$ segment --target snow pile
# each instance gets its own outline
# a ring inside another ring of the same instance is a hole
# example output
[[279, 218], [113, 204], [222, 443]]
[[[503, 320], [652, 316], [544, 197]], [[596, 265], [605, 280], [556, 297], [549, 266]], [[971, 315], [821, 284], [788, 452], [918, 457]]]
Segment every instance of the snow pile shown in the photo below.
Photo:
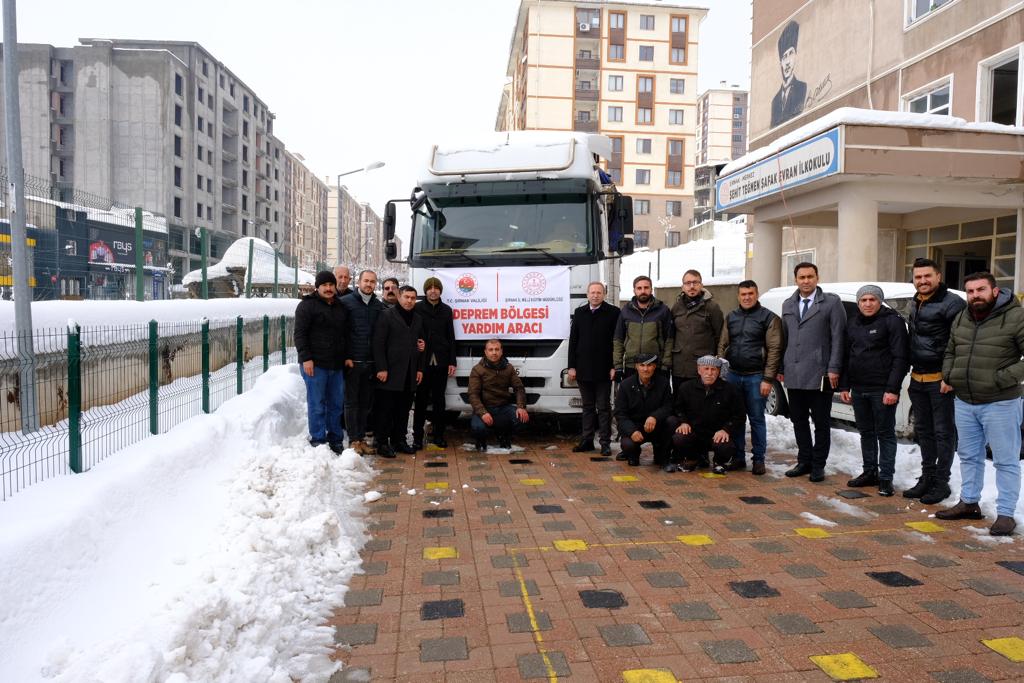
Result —
[[347, 582], [360, 565], [358, 552], [365, 539], [363, 492], [374, 473], [352, 450], [335, 457], [325, 446], [313, 450], [305, 442], [304, 388], [295, 366], [281, 366], [263, 375], [252, 390], [225, 403], [217, 413], [196, 418], [164, 435], [153, 437], [126, 449], [82, 475], [57, 478], [30, 488], [0, 506], [0, 557], [4, 558], [4, 579], [0, 584], [0, 680], [107, 681], [326, 681], [336, 666], [330, 659], [334, 629], [324, 625], [343, 598]]
[[[248, 268], [249, 243], [253, 242], [253, 268], [252, 283], [258, 285], [272, 285], [274, 281], [274, 264], [277, 260], [277, 280], [280, 286], [286, 288], [295, 282], [296, 271], [279, 258], [273, 246], [264, 240], [247, 236], [237, 240], [226, 249], [222, 258], [218, 263], [207, 268], [207, 280], [228, 275], [227, 267]], [[202, 281], [202, 271], [197, 268], [182, 277], [182, 285]], [[298, 284], [313, 286], [315, 282], [315, 275], [298, 269]]]

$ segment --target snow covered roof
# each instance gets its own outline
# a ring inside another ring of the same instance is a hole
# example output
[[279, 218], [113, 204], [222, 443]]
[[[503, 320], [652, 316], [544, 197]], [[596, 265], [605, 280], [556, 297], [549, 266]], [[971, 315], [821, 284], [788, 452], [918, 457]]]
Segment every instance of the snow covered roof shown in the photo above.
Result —
[[1024, 128], [988, 122], [969, 122], [964, 119], [951, 116], [902, 112], [880, 111], [844, 107], [835, 110], [798, 128], [766, 145], [748, 153], [726, 165], [719, 176], [726, 176], [751, 165], [815, 135], [840, 125], [860, 125], [919, 128], [1019, 135], [1024, 135]]
[[[211, 279], [228, 275], [227, 267], [248, 267], [248, 257], [249, 243], [253, 242], [253, 265], [252, 284], [257, 285], [272, 285], [274, 281], [274, 272], [275, 250], [268, 242], [258, 238], [246, 237], [237, 240], [227, 248], [220, 262], [207, 268], [207, 278]], [[278, 264], [277, 268], [278, 284], [287, 285], [295, 282], [295, 270], [283, 261], [277, 258]], [[193, 282], [202, 282], [202, 269], [196, 269], [183, 276], [182, 283], [186, 285]], [[298, 269], [298, 284], [314, 285], [315, 281], [314, 275], [300, 269]]]
[[[79, 204], [54, 200], [44, 197], [28, 195], [25, 198], [26, 202], [34, 202], [52, 205], [59, 208], [68, 209], [78, 212], [85, 213], [88, 219], [117, 225], [134, 227], [134, 209], [114, 206], [109, 209], [99, 209]], [[143, 230], [167, 234], [167, 223], [165, 218], [143, 210]]]
[[681, 274], [690, 268], [701, 272], [704, 285], [718, 285], [737, 284], [745, 279], [746, 253], [746, 225], [721, 221], [714, 221], [714, 239], [691, 241], [675, 247], [656, 250], [641, 250], [621, 260], [620, 273], [620, 299], [629, 299], [632, 295], [632, 280], [639, 275], [650, 275], [656, 287], [679, 287]]

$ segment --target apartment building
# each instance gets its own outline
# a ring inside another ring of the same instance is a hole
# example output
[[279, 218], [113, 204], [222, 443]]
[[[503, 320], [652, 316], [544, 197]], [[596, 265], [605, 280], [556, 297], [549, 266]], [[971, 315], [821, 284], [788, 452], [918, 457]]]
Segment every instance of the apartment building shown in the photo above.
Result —
[[328, 186], [310, 171], [305, 165], [301, 154], [295, 154], [285, 151], [286, 195], [285, 211], [288, 240], [292, 257], [298, 259], [299, 269], [315, 273], [325, 261], [326, 254], [328, 211]]
[[883, 3], [855, 0], [753, 0], [752, 85], [750, 95], [750, 155], [725, 168], [716, 186], [717, 207], [752, 215], [750, 274], [764, 287], [788, 280], [795, 262], [815, 260], [825, 280], [909, 280], [911, 263], [918, 257], [930, 257], [941, 265], [946, 280], [957, 286], [969, 271], [991, 270], [1001, 287], [1022, 291], [1024, 235], [1024, 84], [1019, 67], [1024, 56], [1024, 3], [1019, 0], [901, 0]]
[[64, 48], [41, 44], [19, 44], [19, 57], [24, 167], [27, 174], [47, 179], [55, 186], [142, 207], [168, 218], [168, 256], [178, 281], [198, 263], [199, 241], [193, 232], [200, 226], [210, 230], [210, 258], [215, 262], [234, 239], [252, 234], [275, 244], [290, 258], [291, 250], [285, 216], [285, 147], [274, 135], [274, 115], [264, 101], [224, 64], [196, 42], [169, 41], [82, 39], [80, 45]]
[[730, 216], [714, 210], [714, 188], [719, 172], [726, 162], [743, 156], [746, 152], [747, 114], [749, 93], [735, 85], [729, 86], [723, 81], [718, 88], [708, 89], [697, 98], [696, 156], [694, 178], [694, 206], [691, 230], [710, 220], [728, 220]]
[[634, 197], [636, 246], [656, 248], [681, 244], [692, 212], [693, 198], [699, 25], [708, 10], [677, 2], [575, 2], [568, 0], [522, 0], [511, 40], [507, 72], [509, 82], [503, 91], [496, 122], [497, 130], [557, 130], [595, 132], [610, 136], [615, 147], [606, 169], [623, 192]]
[[328, 186], [327, 211], [327, 239], [326, 252], [328, 264], [332, 267], [340, 263], [352, 266], [355, 260], [361, 252], [364, 242], [363, 205], [349, 190], [345, 185], [330, 185], [330, 179], [324, 179]]

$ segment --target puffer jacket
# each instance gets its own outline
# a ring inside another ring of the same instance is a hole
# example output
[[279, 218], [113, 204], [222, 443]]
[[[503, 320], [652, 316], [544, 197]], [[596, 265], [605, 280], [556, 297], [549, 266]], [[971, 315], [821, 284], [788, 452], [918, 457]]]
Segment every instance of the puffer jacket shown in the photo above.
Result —
[[915, 295], [909, 314], [910, 359], [914, 372], [925, 374], [941, 372], [946, 347], [949, 339], [951, 326], [955, 318], [966, 306], [965, 301], [959, 296], [949, 291], [945, 283], [940, 283], [933, 295], [922, 302], [919, 295]]
[[981, 404], [1021, 398], [1021, 383], [1024, 379], [1024, 311], [1009, 290], [1000, 290], [993, 308], [980, 322], [974, 319], [969, 308], [963, 309], [954, 321], [945, 353], [942, 372], [944, 381], [952, 387], [957, 398], [971, 404]]
[[372, 342], [377, 320], [384, 309], [382, 302], [375, 295], [371, 295], [368, 303], [364, 303], [361, 295], [358, 292], [344, 297], [340, 301], [344, 306], [348, 315], [347, 359], [359, 362], [373, 361]]
[[903, 381], [909, 369], [908, 335], [906, 325], [902, 317], [893, 309], [883, 306], [874, 316], [867, 317], [860, 313], [847, 321], [843, 371], [839, 385], [840, 390], [882, 390], [896, 394], [900, 393]]
[[526, 409], [526, 394], [524, 385], [515, 368], [511, 366], [506, 358], [502, 357], [497, 363], [492, 363], [485, 358], [481, 359], [471, 370], [468, 382], [468, 390], [469, 400], [475, 415], [482, 416], [488, 412], [488, 408], [502, 406], [511, 402], [512, 398], [510, 390], [514, 391], [514, 397], [517, 408]]
[[672, 373], [675, 377], [693, 378], [697, 377], [696, 360], [702, 356], [715, 354], [724, 324], [724, 317], [718, 304], [712, 300], [712, 294], [705, 290], [702, 297], [695, 305], [688, 308], [685, 295], [681, 293], [672, 307], [671, 311], [673, 322], [670, 332], [670, 341]]
[[668, 340], [672, 325], [671, 310], [657, 298], [653, 298], [647, 308], [639, 309], [635, 295], [631, 301], [622, 306], [621, 313], [617, 322], [613, 339], [613, 358], [615, 370], [622, 370], [633, 367], [637, 356], [643, 354], [657, 354], [663, 367], [668, 367], [670, 360], [670, 347]]
[[742, 375], [761, 374], [765, 381], [774, 382], [780, 366], [784, 345], [784, 340], [781, 319], [771, 311], [758, 303], [750, 309], [737, 308], [729, 313], [722, 329], [717, 355], [728, 360], [730, 372]]
[[339, 299], [334, 298], [330, 304], [315, 291], [302, 299], [296, 308], [294, 319], [294, 337], [299, 364], [312, 359], [314, 366], [329, 370], [342, 370], [346, 354], [346, 337], [347, 317], [346, 312]]

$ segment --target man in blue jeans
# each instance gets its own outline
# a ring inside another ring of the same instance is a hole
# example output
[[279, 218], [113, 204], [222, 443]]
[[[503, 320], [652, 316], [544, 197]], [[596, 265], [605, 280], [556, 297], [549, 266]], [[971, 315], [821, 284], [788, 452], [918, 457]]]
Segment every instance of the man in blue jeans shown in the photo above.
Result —
[[347, 317], [345, 309], [336, 295], [336, 279], [333, 273], [325, 270], [318, 273], [315, 280], [316, 291], [304, 297], [295, 309], [294, 338], [302, 377], [306, 385], [309, 443], [314, 446], [328, 444], [334, 453], [340, 453], [344, 446], [344, 431], [342, 424], [344, 401], [344, 380], [343, 375]]
[[953, 388], [962, 484], [959, 503], [935, 514], [938, 519], [983, 519], [979, 504], [984, 483], [986, 442], [991, 446], [997, 491], [996, 506], [997, 518], [989, 529], [992, 536], [1010, 535], [1016, 527], [1014, 516], [1021, 486], [1020, 458], [1022, 410], [1021, 399], [1024, 376], [1024, 311], [1011, 291], [998, 288], [992, 273], [980, 272], [965, 277], [967, 308], [954, 319], [943, 363], [943, 380]]
[[[726, 359], [729, 365], [725, 380], [739, 388], [744, 398], [746, 413], [750, 423], [752, 461], [752, 475], [765, 475], [766, 440], [765, 401], [771, 390], [783, 352], [783, 337], [781, 320], [774, 313], [760, 305], [757, 284], [750, 279], [739, 283], [737, 294], [739, 306], [726, 317], [718, 347], [718, 357]], [[729, 471], [746, 469], [745, 446], [745, 423], [741, 422], [730, 436], [735, 446], [735, 454], [726, 467]]]
[[526, 398], [525, 387], [516, 370], [504, 356], [502, 342], [497, 339], [490, 339], [485, 343], [484, 356], [471, 370], [468, 382], [468, 397], [473, 410], [470, 426], [475, 439], [476, 450], [482, 452], [487, 450], [487, 437], [490, 432], [496, 432], [499, 448], [510, 449], [512, 433], [516, 427], [529, 421], [529, 415], [526, 409]]

